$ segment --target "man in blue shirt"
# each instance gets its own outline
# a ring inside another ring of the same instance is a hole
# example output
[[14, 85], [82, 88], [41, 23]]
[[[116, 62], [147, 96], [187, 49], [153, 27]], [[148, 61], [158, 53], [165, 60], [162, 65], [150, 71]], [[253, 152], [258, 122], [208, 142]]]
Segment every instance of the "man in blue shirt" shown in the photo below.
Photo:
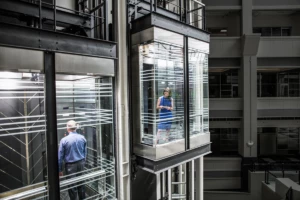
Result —
[[[67, 123], [67, 128], [68, 136], [62, 138], [60, 142], [58, 155], [59, 161], [58, 160], [59, 168], [59, 176], [63, 176], [62, 164], [64, 160], [65, 164], [65, 170], [68, 178], [72, 178], [77, 176], [84, 175], [81, 173], [77, 173], [84, 170], [85, 163], [87, 151], [86, 150], [86, 140], [84, 136], [76, 132], [77, 125], [75, 121], [72, 120]], [[77, 187], [73, 185], [68, 191], [71, 200], [77, 200], [77, 192], [80, 199], [85, 199], [84, 185], [79, 186]]]

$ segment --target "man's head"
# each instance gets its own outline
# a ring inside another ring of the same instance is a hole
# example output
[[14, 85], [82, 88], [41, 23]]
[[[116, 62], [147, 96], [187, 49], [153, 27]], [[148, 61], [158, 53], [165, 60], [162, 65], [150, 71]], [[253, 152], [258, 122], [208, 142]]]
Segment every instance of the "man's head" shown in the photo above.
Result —
[[76, 131], [77, 127], [77, 125], [75, 121], [73, 120], [71, 120], [67, 122], [67, 130], [69, 133], [72, 132]]

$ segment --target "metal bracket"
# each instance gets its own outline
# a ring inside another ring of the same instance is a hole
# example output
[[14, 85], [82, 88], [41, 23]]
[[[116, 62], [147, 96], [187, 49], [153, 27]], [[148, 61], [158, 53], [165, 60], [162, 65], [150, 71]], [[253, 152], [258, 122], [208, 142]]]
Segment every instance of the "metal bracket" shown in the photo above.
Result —
[[138, 171], [138, 167], [136, 154], [135, 156], [134, 153], [131, 157], [131, 176], [132, 180], [135, 180], [136, 179], [136, 175]]

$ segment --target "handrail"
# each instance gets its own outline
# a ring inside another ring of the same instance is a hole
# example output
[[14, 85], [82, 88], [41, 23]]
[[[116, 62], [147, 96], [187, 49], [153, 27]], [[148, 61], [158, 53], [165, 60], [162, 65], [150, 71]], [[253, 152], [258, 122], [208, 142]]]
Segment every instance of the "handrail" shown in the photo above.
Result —
[[[44, 186], [41, 186], [33, 189], [29, 189], [33, 187], [28, 187], [27, 186], [28, 190], [21, 192], [18, 193], [21, 189], [23, 190], [24, 188], [18, 189], [14, 191], [11, 191], [7, 193], [0, 197], [5, 197], [0, 199], [3, 200], [13, 200], [23, 198], [27, 198], [42, 194], [43, 193], [47, 192], [47, 185]], [[97, 171], [79, 176], [61, 181], [60, 182], [60, 186], [61, 188], [81, 182], [84, 180], [88, 180], [92, 178], [98, 177], [105, 174], [105, 170], [99, 170]], [[17, 194], [9, 195], [13, 193], [15, 193]], [[64, 178], [66, 177], [61, 177]]]
[[[178, 4], [176, 4], [168, 0], [160, 0], [162, 1], [154, 0], [139, 0], [139, 2], [145, 2], [150, 4], [150, 10], [148, 10], [142, 7], [139, 7], [145, 10], [146, 10], [151, 13], [153, 12], [157, 12], [157, 8], [163, 9], [167, 11], [171, 12], [179, 16], [180, 21], [181, 21], [190, 25], [198, 27], [199, 24], [196, 22], [202, 22], [202, 26], [201, 29], [205, 30], [206, 26], [205, 17], [205, 4], [197, 0], [186, 0], [187, 3], [183, 6], [180, 0]], [[193, 8], [188, 8], [189, 6], [187, 5], [191, 5], [190, 2], [198, 3], [196, 4], [198, 5]], [[174, 11], [169, 10], [166, 5], [172, 5], [172, 8], [174, 8]], [[202, 9], [202, 13], [200, 15], [196, 12]], [[190, 20], [193, 16], [198, 19], [192, 20], [194, 21]], [[133, 5], [136, 6], [140, 3], [137, 3]]]
[[[260, 159], [253, 159], [250, 164], [243, 164], [243, 166], [250, 166], [250, 171], [254, 172], [257, 171], [265, 171], [265, 183], [268, 184], [269, 184], [269, 177], [270, 173], [273, 177], [277, 178], [277, 176], [270, 171], [281, 171], [282, 176], [284, 179], [285, 175], [285, 172], [289, 170], [289, 171], [292, 170], [298, 172], [298, 184], [300, 184], [300, 162], [298, 161], [284, 161], [274, 162], [260, 161]], [[277, 170], [271, 168], [276, 168], [277, 166]]]
[[293, 191], [292, 187], [290, 187], [286, 194], [286, 196], [285, 200], [293, 200]]
[[[101, 3], [92, 7], [81, 9], [76, 10], [72, 8], [63, 7], [57, 4], [58, 0], [55, 0], [51, 3], [45, 2], [45, 0], [34, 0], [30, 1], [14, 0], [8, 0], [9, 4], [13, 5], [19, 2], [23, 5], [30, 6], [34, 9], [36, 9], [36, 14], [32, 14], [32, 17], [36, 18], [37, 22], [37, 27], [35, 28], [43, 29], [43, 23], [45, 20], [52, 21], [53, 31], [58, 31], [56, 27], [62, 24], [69, 26], [64, 26], [67, 30], [71, 27], [75, 26], [84, 31], [87, 27], [90, 32], [86, 32], [82, 35], [87, 37], [108, 40], [108, 11], [106, 10], [108, 7], [108, 0], [105, 0]], [[77, 20], [74, 23], [70, 21], [59, 21], [62, 19], [61, 14], [65, 15], [66, 13], [68, 17], [73, 17], [77, 19], [81, 18], [80, 22]], [[104, 12], [102, 12], [99, 15], [97, 11], [102, 8]], [[96, 28], [101, 26], [100, 31]], [[23, 13], [29, 15], [31, 13]], [[9, 11], [12, 9], [10, 7]], [[74, 32], [75, 36], [77, 34]], [[51, 13], [49, 16], [49, 12]], [[80, 2], [77, 3], [80, 4]]]

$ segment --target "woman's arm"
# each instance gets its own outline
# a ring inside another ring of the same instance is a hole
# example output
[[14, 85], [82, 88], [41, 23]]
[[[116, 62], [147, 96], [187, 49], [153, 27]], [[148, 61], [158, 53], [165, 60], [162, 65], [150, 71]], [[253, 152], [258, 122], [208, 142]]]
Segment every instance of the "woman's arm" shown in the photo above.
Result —
[[174, 101], [172, 97], [171, 100], [171, 105], [170, 110], [173, 110], [174, 106]]
[[157, 108], [158, 109], [162, 109], [163, 107], [164, 106], [160, 106], [161, 98], [158, 98], [157, 105], [156, 109]]

